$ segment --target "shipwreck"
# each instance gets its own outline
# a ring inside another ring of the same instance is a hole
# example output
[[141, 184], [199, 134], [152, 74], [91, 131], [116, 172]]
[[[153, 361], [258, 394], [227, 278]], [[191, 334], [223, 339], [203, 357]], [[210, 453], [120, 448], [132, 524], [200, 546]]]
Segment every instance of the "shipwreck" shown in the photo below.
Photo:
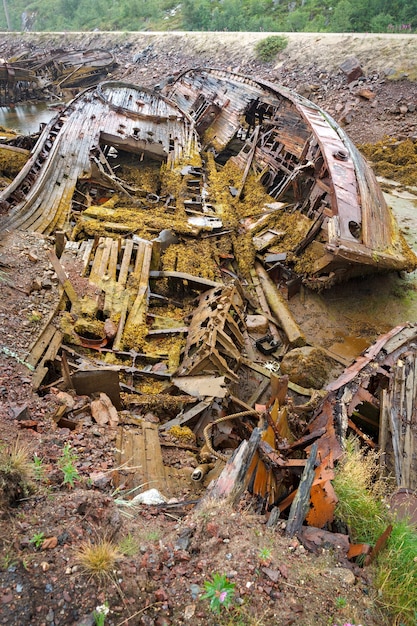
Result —
[[105, 79], [117, 65], [114, 57], [109, 51], [100, 49], [78, 50], [68, 50], [59, 49], [49, 52], [35, 53], [31, 50], [24, 50], [17, 56], [0, 63], [0, 106], [7, 106], [31, 100], [54, 100], [61, 98], [63, 93], [80, 90], [96, 84]]
[[[119, 469], [115, 480], [121, 489], [148, 483], [167, 494], [178, 494], [182, 480], [198, 490], [209, 483], [212, 497], [239, 496], [246, 487], [255, 496], [260, 510], [291, 511], [289, 528], [295, 533], [304, 520], [305, 502], [313, 493], [307, 523], [322, 527], [331, 522], [335, 501], [330, 480], [348, 427], [388, 452], [387, 433], [391, 428], [398, 485], [410, 482], [403, 455], [415, 455], [410, 432], [402, 440], [396, 406], [408, 409], [406, 421], [415, 419], [415, 326], [398, 329], [366, 354], [363, 368], [357, 364], [324, 391], [302, 388], [279, 371], [284, 354], [307, 343], [285, 300], [303, 284], [315, 288], [329, 287], [336, 282], [371, 272], [416, 269], [417, 259], [405, 242], [368, 164], [333, 120], [316, 105], [277, 85], [217, 70], [186, 71], [160, 93], [116, 80], [102, 83], [79, 94], [45, 126], [19, 174], [0, 194], [0, 237], [6, 251], [8, 235], [19, 228], [54, 237], [55, 247], [49, 258], [60, 284], [60, 298], [23, 359], [33, 371], [33, 387], [41, 393], [57, 387], [94, 400], [76, 412], [65, 406], [56, 413], [57, 424], [74, 430], [82, 428], [86, 411], [103, 427], [115, 429]], [[301, 496], [300, 484], [311, 487]]]

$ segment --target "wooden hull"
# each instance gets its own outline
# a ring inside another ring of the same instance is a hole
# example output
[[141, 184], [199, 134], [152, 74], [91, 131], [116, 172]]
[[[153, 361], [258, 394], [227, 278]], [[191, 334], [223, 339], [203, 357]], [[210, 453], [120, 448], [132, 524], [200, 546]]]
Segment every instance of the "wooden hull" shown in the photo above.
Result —
[[211, 69], [196, 69], [185, 72], [169, 87], [168, 96], [194, 119], [205, 148], [215, 151], [217, 160], [222, 163], [231, 158], [244, 172], [248, 166], [258, 176], [273, 199], [285, 203], [289, 212], [297, 212], [310, 219], [310, 228], [293, 250], [285, 250], [293, 256], [292, 266], [308, 251], [313, 254], [303, 278], [312, 286], [328, 283], [354, 275], [382, 270], [415, 270], [417, 259], [405, 243], [390, 209], [387, 205], [371, 168], [343, 131], [329, 115], [313, 103], [281, 86], [247, 77]]

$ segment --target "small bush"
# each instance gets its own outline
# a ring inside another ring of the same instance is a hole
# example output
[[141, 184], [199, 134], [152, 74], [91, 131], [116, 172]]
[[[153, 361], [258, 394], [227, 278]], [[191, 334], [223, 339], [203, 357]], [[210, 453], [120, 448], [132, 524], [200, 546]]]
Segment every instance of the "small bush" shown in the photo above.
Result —
[[288, 44], [288, 40], [287, 37], [280, 35], [274, 35], [264, 38], [256, 44], [255, 48], [256, 54], [259, 59], [264, 62], [270, 62], [275, 58], [277, 54], [286, 48]]

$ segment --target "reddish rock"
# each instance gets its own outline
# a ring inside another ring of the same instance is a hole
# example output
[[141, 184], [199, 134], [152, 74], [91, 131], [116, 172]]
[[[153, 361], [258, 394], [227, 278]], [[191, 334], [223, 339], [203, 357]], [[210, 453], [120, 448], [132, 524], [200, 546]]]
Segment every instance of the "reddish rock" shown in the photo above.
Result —
[[208, 534], [212, 537], [217, 537], [219, 533], [219, 525], [214, 522], [208, 522], [206, 528]]
[[359, 60], [355, 57], [350, 57], [343, 62], [340, 66], [340, 68], [346, 76], [349, 83], [354, 81], [358, 79], [359, 77], [363, 76], [363, 71], [360, 64]]
[[42, 550], [54, 549], [58, 544], [58, 540], [56, 536], [54, 536], [45, 539], [42, 544], [41, 549]]
[[167, 602], [168, 600], [168, 596], [164, 589], [162, 588], [160, 588], [154, 592], [156, 602]]

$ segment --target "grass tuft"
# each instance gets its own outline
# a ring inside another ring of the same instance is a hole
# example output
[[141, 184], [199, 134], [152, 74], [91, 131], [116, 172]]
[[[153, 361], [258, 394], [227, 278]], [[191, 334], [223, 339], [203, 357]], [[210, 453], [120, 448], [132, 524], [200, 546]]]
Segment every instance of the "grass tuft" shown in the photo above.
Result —
[[408, 626], [415, 626], [417, 622], [417, 531], [405, 521], [401, 521], [394, 524], [392, 533], [389, 539], [386, 550], [381, 553], [378, 559], [375, 583], [380, 592], [380, 597], [379, 601], [382, 606], [396, 616], [396, 623]]
[[118, 551], [125, 556], [134, 556], [138, 553], [140, 548], [139, 541], [130, 533], [122, 538], [118, 545]]
[[107, 539], [100, 539], [94, 543], [90, 540], [83, 541], [75, 552], [75, 561], [82, 571], [84, 573], [94, 578], [102, 579], [107, 577], [111, 577], [117, 561], [121, 558], [121, 554], [117, 546]]
[[350, 437], [346, 442], [346, 453], [337, 466], [333, 484], [338, 500], [335, 517], [347, 525], [352, 541], [358, 543], [364, 542], [373, 545], [386, 528], [388, 524], [386, 507], [381, 497], [382, 486], [378, 476], [379, 470], [378, 455], [372, 451], [365, 453], [360, 447], [358, 440]]
[[4, 505], [11, 504], [28, 495], [32, 489], [33, 469], [31, 453], [28, 446], [17, 439], [13, 444], [7, 445], [3, 443], [0, 446], [0, 503]]
[[386, 548], [381, 551], [376, 560], [374, 583], [379, 595], [378, 604], [393, 616], [393, 624], [404, 626], [417, 626], [417, 529], [404, 521], [392, 519], [381, 497], [383, 489], [387, 493], [386, 482], [379, 478], [378, 455], [372, 451], [366, 453], [360, 448], [358, 440], [350, 437], [346, 443], [346, 454], [337, 467], [333, 483], [339, 502], [335, 512], [337, 518], [348, 525], [352, 542], [365, 542], [373, 545], [391, 522], [392, 532], [388, 540]]

